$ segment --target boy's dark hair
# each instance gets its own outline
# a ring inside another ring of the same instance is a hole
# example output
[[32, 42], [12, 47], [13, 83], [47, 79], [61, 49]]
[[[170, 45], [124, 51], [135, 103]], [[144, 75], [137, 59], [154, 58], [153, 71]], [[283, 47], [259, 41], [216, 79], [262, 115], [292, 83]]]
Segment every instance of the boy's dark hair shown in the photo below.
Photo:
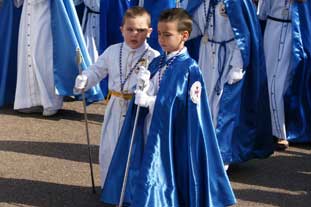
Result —
[[162, 11], [159, 17], [158, 21], [161, 22], [170, 22], [177, 21], [178, 31], [179, 32], [188, 31], [189, 33], [190, 34], [192, 30], [192, 21], [191, 17], [186, 10], [185, 10], [181, 8], [171, 8], [173, 9], [169, 9]]
[[142, 7], [138, 6], [133, 6], [135, 7], [132, 7], [126, 10], [126, 11], [123, 17], [122, 24], [123, 25], [125, 24], [125, 20], [129, 18], [134, 18], [140, 16], [146, 16], [147, 23], [149, 28], [151, 27], [151, 17], [147, 10]]

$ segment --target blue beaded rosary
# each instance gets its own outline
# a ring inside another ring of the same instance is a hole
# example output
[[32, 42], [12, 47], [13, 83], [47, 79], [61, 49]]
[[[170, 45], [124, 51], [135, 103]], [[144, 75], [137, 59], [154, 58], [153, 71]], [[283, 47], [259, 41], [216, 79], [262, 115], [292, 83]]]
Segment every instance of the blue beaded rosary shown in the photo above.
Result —
[[123, 82], [122, 79], [123, 75], [122, 70], [122, 57], [123, 43], [122, 43], [120, 48], [119, 57], [119, 62], [120, 78], [120, 88], [122, 93], [124, 89], [124, 86], [126, 82], [129, 78], [138, 65], [141, 61], [143, 57], [149, 49], [149, 47], [145, 50], [136, 63], [130, 70], [126, 77], [125, 78]]
[[[180, 53], [182, 50], [183, 49], [179, 50], [177, 54], [168, 60], [163, 64], [163, 61], [166, 55], [164, 54], [162, 55], [160, 60], [159, 63], [158, 72], [159, 70], [158, 83], [158, 88], [160, 88], [160, 83], [165, 72], [173, 62]], [[166, 66], [166, 70], [163, 71], [163, 74], [161, 74], [162, 69], [165, 65]]]

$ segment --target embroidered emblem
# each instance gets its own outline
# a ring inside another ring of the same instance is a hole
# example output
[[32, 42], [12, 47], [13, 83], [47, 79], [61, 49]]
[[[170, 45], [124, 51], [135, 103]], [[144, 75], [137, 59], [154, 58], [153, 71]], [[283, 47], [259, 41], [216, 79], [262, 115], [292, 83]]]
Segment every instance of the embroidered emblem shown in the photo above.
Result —
[[200, 102], [202, 87], [201, 82], [197, 81], [193, 83], [190, 90], [190, 97], [193, 103], [198, 104]]

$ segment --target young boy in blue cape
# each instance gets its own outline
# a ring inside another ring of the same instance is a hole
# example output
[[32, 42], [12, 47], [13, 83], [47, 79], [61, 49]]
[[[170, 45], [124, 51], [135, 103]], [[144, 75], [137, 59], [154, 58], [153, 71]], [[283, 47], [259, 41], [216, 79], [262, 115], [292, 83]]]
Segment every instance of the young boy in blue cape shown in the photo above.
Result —
[[[145, 79], [146, 85], [150, 85], [148, 91], [140, 91], [136, 93], [135, 103], [141, 107], [148, 107], [139, 116], [132, 153], [124, 200], [127, 205], [143, 207], [173, 207], [186, 206], [190, 207], [225, 206], [231, 205], [236, 202], [227, 176], [224, 169], [210, 114], [204, 81], [200, 70], [196, 62], [190, 57], [184, 44], [192, 31], [192, 20], [185, 10], [176, 8], [163, 11], [159, 17], [158, 30], [159, 42], [165, 54], [153, 60], [149, 66], [152, 77], [149, 84]], [[106, 203], [117, 204], [119, 200], [125, 170], [130, 138], [132, 132], [136, 108], [132, 101], [108, 172], [108, 175], [101, 196], [101, 200]]]

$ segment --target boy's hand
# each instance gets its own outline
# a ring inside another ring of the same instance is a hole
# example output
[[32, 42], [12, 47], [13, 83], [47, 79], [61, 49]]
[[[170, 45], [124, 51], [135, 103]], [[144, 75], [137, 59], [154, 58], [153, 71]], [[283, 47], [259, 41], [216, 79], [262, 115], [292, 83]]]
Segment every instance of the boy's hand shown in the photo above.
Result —
[[87, 84], [87, 76], [82, 74], [81, 74], [77, 76], [75, 80], [74, 93], [77, 94], [81, 93], [85, 88]]
[[148, 99], [149, 97], [146, 92], [144, 92], [140, 90], [138, 90], [137, 92], [136, 90], [135, 100], [135, 104], [141, 107], [148, 107]]
[[146, 107], [153, 108], [155, 102], [155, 98], [157, 97], [154, 96], [150, 96], [145, 92], [138, 90], [140, 91], [136, 91], [135, 100], [135, 104], [141, 107]]
[[149, 80], [150, 78], [150, 71], [145, 68], [146, 67], [140, 66], [140, 69], [138, 74], [137, 75], [137, 80], [136, 91], [144, 91], [144, 92], [148, 90], [150, 82]]
[[228, 75], [228, 82], [226, 82], [230, 85], [235, 83], [239, 81], [244, 77], [245, 71], [244, 72], [242, 68], [231, 68]]

